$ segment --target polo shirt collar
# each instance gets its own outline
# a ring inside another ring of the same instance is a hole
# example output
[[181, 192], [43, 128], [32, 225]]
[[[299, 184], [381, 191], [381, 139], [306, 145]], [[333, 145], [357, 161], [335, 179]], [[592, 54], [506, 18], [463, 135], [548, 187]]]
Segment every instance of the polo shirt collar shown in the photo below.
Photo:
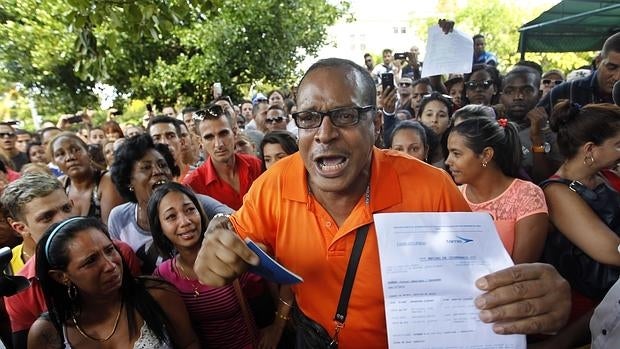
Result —
[[[377, 212], [398, 204], [402, 201], [402, 192], [398, 175], [394, 167], [384, 152], [374, 146], [371, 162], [370, 206], [370, 212]], [[299, 151], [291, 156], [290, 163], [283, 176], [282, 191], [283, 198], [290, 200], [304, 203], [308, 202], [308, 184], [307, 172]]]

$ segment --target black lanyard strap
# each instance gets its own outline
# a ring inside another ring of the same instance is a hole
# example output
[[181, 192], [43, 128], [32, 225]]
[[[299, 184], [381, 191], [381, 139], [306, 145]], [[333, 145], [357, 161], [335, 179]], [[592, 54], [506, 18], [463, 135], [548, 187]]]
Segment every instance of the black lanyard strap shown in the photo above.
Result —
[[350, 297], [354, 280], [365, 241], [367, 236], [370, 224], [366, 224], [357, 230], [355, 239], [350, 258], [348, 264], [339, 301], [334, 319], [336, 323], [335, 332], [332, 338], [334, 340], [331, 342], [337, 345], [339, 332], [344, 326], [345, 319], [346, 319], [348, 304]]

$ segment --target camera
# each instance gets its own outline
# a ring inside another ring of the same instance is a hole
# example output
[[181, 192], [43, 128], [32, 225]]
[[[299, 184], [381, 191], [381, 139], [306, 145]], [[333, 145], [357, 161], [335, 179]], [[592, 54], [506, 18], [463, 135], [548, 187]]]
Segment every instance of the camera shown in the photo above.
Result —
[[394, 59], [401, 60], [405, 60], [409, 58], [409, 53], [407, 52], [401, 52], [399, 53], [395, 53], [393, 57]]
[[75, 115], [71, 117], [66, 119], [67, 122], [71, 124], [79, 123], [83, 121], [83, 119], [81, 115]]
[[0, 267], [3, 272], [0, 272], [0, 296], [10, 296], [15, 294], [28, 287], [29, 287], [30, 283], [25, 277], [21, 276], [14, 275], [10, 275], [6, 273], [12, 257], [12, 250], [8, 247], [2, 247], [0, 250]]

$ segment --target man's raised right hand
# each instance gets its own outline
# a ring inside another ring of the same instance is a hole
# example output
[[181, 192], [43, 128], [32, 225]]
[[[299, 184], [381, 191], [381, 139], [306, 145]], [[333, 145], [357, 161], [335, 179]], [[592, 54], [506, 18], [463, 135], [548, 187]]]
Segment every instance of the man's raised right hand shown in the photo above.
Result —
[[228, 220], [228, 218], [223, 217], [213, 219], [210, 223], [205, 234], [203, 242], [194, 265], [194, 270], [200, 282], [203, 284], [216, 287], [227, 285], [246, 271], [249, 265], [256, 265], [260, 262], [258, 256], [248, 248], [244, 241], [232, 230], [228, 227], [229, 223], [222, 220]]

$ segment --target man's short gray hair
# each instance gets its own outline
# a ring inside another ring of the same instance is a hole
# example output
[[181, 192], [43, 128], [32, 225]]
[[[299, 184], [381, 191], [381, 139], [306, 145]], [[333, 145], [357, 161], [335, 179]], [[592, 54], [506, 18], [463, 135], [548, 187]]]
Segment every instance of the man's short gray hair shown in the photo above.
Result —
[[14, 219], [21, 220], [23, 207], [34, 199], [47, 196], [56, 190], [63, 189], [61, 182], [53, 176], [39, 173], [27, 173], [20, 178], [8, 184], [0, 197], [0, 203], [5, 211], [5, 215]]

